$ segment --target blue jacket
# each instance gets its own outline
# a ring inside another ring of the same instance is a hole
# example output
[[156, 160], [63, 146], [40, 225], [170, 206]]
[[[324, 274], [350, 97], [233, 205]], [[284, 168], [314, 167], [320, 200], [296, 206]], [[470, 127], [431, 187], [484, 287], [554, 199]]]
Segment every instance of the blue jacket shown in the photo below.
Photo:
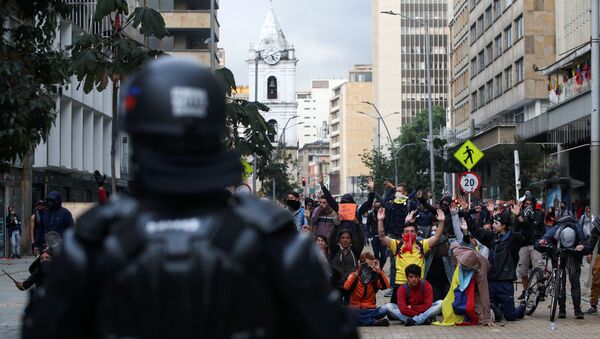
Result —
[[74, 222], [70, 211], [62, 206], [62, 199], [60, 193], [56, 191], [51, 191], [46, 198], [46, 203], [53, 201], [55, 206], [47, 206], [43, 214], [42, 221], [44, 231], [44, 235], [51, 231], [54, 231], [58, 233], [62, 236], [65, 230], [74, 226]]

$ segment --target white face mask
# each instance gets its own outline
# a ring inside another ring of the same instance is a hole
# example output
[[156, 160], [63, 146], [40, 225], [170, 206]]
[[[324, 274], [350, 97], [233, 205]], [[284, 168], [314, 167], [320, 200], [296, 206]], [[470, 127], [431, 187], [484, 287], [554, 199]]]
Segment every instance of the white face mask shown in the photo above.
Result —
[[407, 197], [400, 192], [396, 192], [395, 195], [395, 199], [398, 200], [406, 199]]

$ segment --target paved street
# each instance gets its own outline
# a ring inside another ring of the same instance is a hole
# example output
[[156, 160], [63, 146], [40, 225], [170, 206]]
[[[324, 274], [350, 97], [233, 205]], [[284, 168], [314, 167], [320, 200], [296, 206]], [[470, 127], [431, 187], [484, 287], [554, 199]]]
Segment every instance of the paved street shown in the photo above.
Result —
[[[554, 337], [585, 338], [598, 338], [600, 330], [600, 316], [588, 316], [583, 320], [575, 320], [572, 313], [572, 305], [567, 305], [568, 319], [557, 319], [555, 332], [550, 330], [550, 323], [548, 319], [549, 312], [547, 300], [540, 305], [533, 316], [520, 321], [507, 323], [502, 327], [491, 328], [478, 326], [472, 327], [449, 327], [425, 326], [405, 327], [396, 321], [392, 321], [391, 326], [384, 328], [366, 327], [360, 328], [361, 338], [383, 338], [464, 338], [477, 337], [496, 338], [529, 338], [527, 339]], [[2, 274], [0, 278], [0, 339], [14, 339], [19, 338], [20, 328], [20, 315], [26, 303], [28, 293], [17, 290], [11, 280]], [[33, 258], [29, 257], [21, 260], [0, 260], [0, 268], [5, 270], [18, 280], [24, 280], [28, 275], [27, 270]], [[582, 293], [584, 310], [588, 307], [587, 299], [590, 290], [583, 288]], [[378, 298], [378, 304], [386, 303], [386, 299], [380, 291]], [[586, 279], [582, 272], [582, 282]], [[581, 271], [586, 272], [587, 267]]]

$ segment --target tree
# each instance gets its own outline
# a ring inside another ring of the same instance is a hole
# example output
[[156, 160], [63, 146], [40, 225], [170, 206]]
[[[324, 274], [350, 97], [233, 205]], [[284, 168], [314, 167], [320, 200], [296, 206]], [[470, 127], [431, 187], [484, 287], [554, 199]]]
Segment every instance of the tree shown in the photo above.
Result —
[[[406, 183], [409, 187], [419, 189], [424, 189], [430, 186], [430, 158], [426, 143], [423, 139], [427, 139], [429, 134], [429, 120], [427, 111], [422, 111], [416, 115], [414, 119], [409, 123], [402, 126], [400, 136], [393, 141], [400, 146], [396, 148], [397, 152], [399, 180]], [[440, 107], [434, 107], [432, 111], [433, 121], [433, 135], [439, 134], [440, 126], [445, 126], [446, 113], [444, 109]], [[439, 139], [434, 139], [433, 146], [434, 144], [435, 161], [438, 165], [442, 163], [443, 149], [445, 142]], [[442, 182], [441, 177], [442, 169], [436, 165], [436, 187], [441, 187]], [[403, 145], [410, 144], [414, 145], [404, 147], [400, 149]]]
[[[382, 152], [375, 149], [366, 151], [361, 155], [361, 160], [366, 167], [370, 169], [371, 177], [372, 175], [375, 185], [375, 190], [379, 192], [385, 192], [384, 183], [386, 180], [393, 181], [392, 179], [394, 176], [394, 164], [393, 160], [383, 154], [383, 152]], [[362, 180], [363, 182], [366, 180]]]
[[521, 193], [525, 192], [525, 190], [529, 190], [537, 197], [541, 196], [543, 186], [535, 186], [531, 184], [546, 179], [546, 175], [543, 164], [544, 160], [544, 151], [541, 145], [520, 143], [520, 144], [502, 146], [497, 160], [496, 175], [498, 179], [499, 193], [500, 199], [511, 200], [515, 198], [514, 156], [514, 150], [519, 150], [520, 169]]
[[68, 81], [67, 56], [64, 51], [56, 49], [53, 44], [59, 19], [69, 13], [70, 7], [59, 0], [35, 1], [18, 1], [0, 0], [0, 63], [0, 122], [0, 173], [7, 171], [17, 158], [27, 160], [38, 144], [46, 139], [57, 114], [55, 98], [60, 94], [60, 87]]
[[155, 37], [160, 39], [169, 34], [165, 27], [165, 23], [160, 13], [154, 9], [146, 7], [137, 7], [130, 15], [127, 0], [98, 0], [94, 16], [96, 23], [109, 18], [112, 27], [110, 31], [99, 34], [91, 32], [86, 32], [79, 36], [71, 47], [71, 65], [70, 72], [76, 76], [85, 93], [89, 93], [95, 88], [99, 91], [103, 91], [111, 80], [112, 84], [112, 114], [113, 124], [111, 146], [111, 181], [112, 191], [116, 193], [116, 176], [115, 161], [118, 130], [118, 94], [121, 81], [129, 75], [140, 68], [144, 62], [159, 55], [160, 51], [148, 49], [143, 44], [128, 36], [126, 30], [130, 27], [137, 30], [145, 37]]

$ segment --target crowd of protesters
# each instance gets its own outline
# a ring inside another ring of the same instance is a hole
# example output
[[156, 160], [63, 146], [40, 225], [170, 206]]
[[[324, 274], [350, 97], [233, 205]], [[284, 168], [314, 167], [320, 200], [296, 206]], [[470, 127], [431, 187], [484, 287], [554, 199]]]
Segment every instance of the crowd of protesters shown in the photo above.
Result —
[[[321, 194], [314, 200], [306, 198], [304, 210], [293, 201], [299, 201], [297, 193], [289, 194], [287, 204], [294, 217], [301, 211], [304, 222], [297, 228], [314, 237], [321, 257], [329, 272], [332, 286], [339, 291], [340, 302], [355, 312], [360, 326], [388, 326], [391, 320], [398, 320], [406, 326], [435, 324], [440, 326], [475, 325], [497, 326], [501, 321], [516, 321], [525, 317], [529, 273], [534, 268], [544, 266], [542, 251], [552, 256], [559, 255], [557, 249], [569, 247], [570, 251], [561, 251], [561, 261], [565, 263], [566, 273], [561, 281], [563, 290], [568, 276], [573, 302], [573, 317], [583, 320], [584, 314], [596, 314], [600, 288], [600, 259], [592, 255], [600, 238], [600, 220], [591, 216], [589, 207], [569, 208], [562, 201], [556, 208], [550, 207], [544, 212], [541, 204], [529, 191], [518, 201], [494, 201], [490, 199], [473, 205], [463, 196], [454, 197], [446, 196], [434, 203], [429, 192], [410, 191], [406, 184], [386, 182], [383, 196], [376, 192], [371, 178], [367, 184], [369, 193], [365, 202], [359, 205], [351, 194], [342, 194], [337, 201], [320, 178]], [[593, 278], [589, 310], [582, 311], [580, 279], [583, 257], [592, 265]], [[558, 318], [567, 317], [565, 292], [559, 298]], [[376, 296], [379, 290], [389, 299], [388, 303], [378, 305]], [[515, 281], [522, 282], [522, 292], [515, 298]], [[389, 260], [389, 276], [384, 273], [383, 268]]]

